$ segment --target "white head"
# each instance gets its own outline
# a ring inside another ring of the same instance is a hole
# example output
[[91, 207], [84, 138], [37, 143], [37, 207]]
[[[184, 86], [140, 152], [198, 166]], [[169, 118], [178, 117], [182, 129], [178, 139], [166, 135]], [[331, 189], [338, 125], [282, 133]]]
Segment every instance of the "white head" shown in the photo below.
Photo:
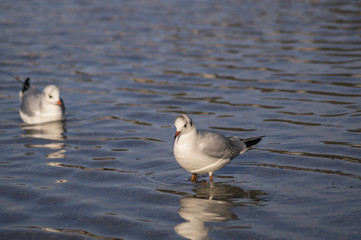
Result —
[[184, 135], [192, 131], [192, 130], [196, 130], [196, 128], [191, 118], [188, 116], [184, 114], [180, 114], [182, 115], [177, 116], [175, 120], [176, 133], [174, 138], [175, 138], [179, 135]]
[[63, 103], [60, 97], [60, 92], [58, 87], [54, 85], [49, 85], [45, 87], [42, 93], [42, 98], [46, 103], [63, 106]]

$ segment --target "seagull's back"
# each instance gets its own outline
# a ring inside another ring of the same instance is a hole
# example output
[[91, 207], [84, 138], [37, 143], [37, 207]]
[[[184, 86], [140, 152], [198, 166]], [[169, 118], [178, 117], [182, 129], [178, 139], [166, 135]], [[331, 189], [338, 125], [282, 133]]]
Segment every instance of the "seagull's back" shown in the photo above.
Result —
[[212, 132], [206, 131], [198, 131], [197, 138], [197, 144], [203, 153], [210, 157], [217, 159], [228, 159], [230, 160], [234, 158], [244, 151], [246, 150], [246, 146], [239, 138], [235, 137], [225, 137], [224, 135]]
[[30, 87], [30, 88], [23, 92], [22, 91], [19, 93], [21, 98], [20, 97], [21, 103], [21, 112], [26, 115], [29, 116], [34, 116], [39, 114], [40, 113], [41, 105], [41, 92], [40, 92], [34, 87]]

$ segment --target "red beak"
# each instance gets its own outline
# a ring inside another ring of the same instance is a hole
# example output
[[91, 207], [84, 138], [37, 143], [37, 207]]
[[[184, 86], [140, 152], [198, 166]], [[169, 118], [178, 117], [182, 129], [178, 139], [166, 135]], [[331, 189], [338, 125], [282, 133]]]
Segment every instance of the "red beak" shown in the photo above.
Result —
[[62, 100], [58, 100], [57, 103], [61, 106], [64, 104], [60, 101]]
[[175, 139], [181, 132], [176, 131], [174, 138]]

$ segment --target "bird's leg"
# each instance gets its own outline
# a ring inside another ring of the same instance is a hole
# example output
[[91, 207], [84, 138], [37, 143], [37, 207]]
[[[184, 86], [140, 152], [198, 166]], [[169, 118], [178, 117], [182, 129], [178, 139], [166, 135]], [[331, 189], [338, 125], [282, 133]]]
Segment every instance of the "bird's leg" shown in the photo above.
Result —
[[190, 179], [193, 183], [197, 183], [197, 174], [193, 173]]
[[213, 178], [212, 173], [209, 174], [210, 178], [210, 182], [213, 183]]

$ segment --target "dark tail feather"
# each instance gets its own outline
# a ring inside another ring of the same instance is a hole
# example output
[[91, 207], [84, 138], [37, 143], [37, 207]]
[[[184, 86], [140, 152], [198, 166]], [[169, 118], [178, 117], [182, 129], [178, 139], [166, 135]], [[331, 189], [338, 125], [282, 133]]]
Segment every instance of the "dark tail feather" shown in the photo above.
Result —
[[263, 136], [259, 136], [261, 137], [257, 137], [246, 139], [241, 140], [245, 143], [245, 144], [247, 148], [249, 148], [255, 145], [261, 141], [262, 137], [265, 137]]
[[23, 84], [22, 93], [23, 93], [30, 88], [30, 78], [26, 78], [25, 82]]

